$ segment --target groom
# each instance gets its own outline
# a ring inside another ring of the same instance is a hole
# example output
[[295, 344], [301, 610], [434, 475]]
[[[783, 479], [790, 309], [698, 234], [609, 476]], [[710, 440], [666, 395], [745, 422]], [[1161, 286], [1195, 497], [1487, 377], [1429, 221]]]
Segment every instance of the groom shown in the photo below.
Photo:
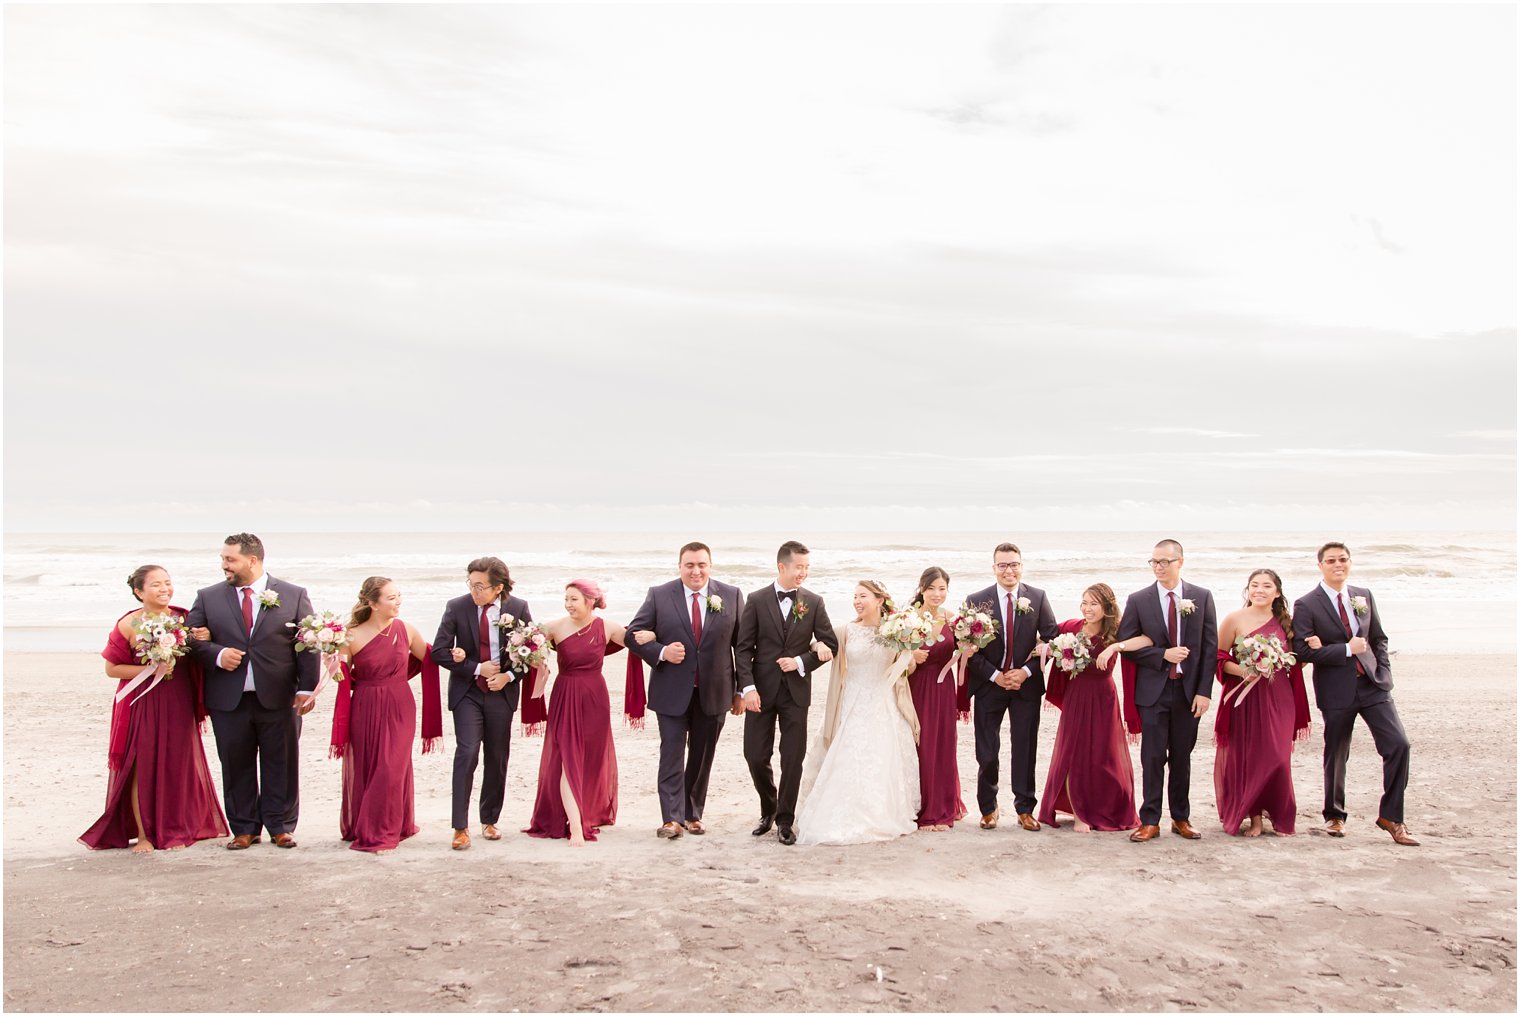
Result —
[[[761, 820], [751, 834], [764, 836], [775, 824], [781, 844], [790, 846], [797, 841], [793, 827], [806, 747], [807, 714], [811, 699], [811, 675], [826, 660], [811, 648], [816, 638], [832, 657], [839, 645], [820, 596], [800, 587], [809, 572], [809, 551], [802, 543], [787, 540], [777, 551], [777, 581], [749, 594], [740, 622], [736, 660], [745, 711], [744, 754], [761, 803]], [[781, 781], [778, 793], [771, 764], [778, 720], [781, 732]]]
[[[1193, 841], [1202, 837], [1190, 824], [1190, 767], [1200, 719], [1208, 710], [1217, 661], [1218, 637], [1215, 607], [1210, 590], [1180, 580], [1184, 559], [1183, 547], [1176, 540], [1163, 540], [1155, 546], [1149, 563], [1157, 581], [1128, 596], [1115, 646], [1135, 663], [1135, 700], [1141, 719], [1141, 751], [1144, 799], [1139, 815], [1142, 826], [1129, 836], [1133, 842], [1145, 842], [1158, 837], [1163, 787], [1165, 783], [1173, 833]], [[1147, 635], [1152, 645], [1127, 651], [1126, 641]]]
[[657, 786], [663, 822], [656, 835], [673, 840], [688, 832], [696, 836], [706, 833], [701, 820], [717, 742], [728, 713], [742, 711], [736, 682], [734, 652], [742, 609], [740, 589], [710, 578], [711, 550], [705, 543], [689, 542], [678, 553], [679, 578], [652, 588], [628, 627], [629, 632], [652, 631], [656, 639], [642, 646], [629, 639], [629, 649], [651, 667], [648, 700], [658, 719], [661, 744]]
[[1409, 774], [1410, 745], [1391, 695], [1393, 684], [1385, 634], [1370, 589], [1348, 585], [1352, 557], [1344, 543], [1328, 542], [1316, 554], [1323, 582], [1295, 602], [1293, 614], [1294, 650], [1300, 661], [1312, 664], [1315, 699], [1324, 719], [1324, 767], [1326, 833], [1333, 837], [1344, 837], [1346, 767], [1355, 720], [1359, 715], [1372, 733], [1376, 749], [1383, 760], [1383, 793], [1376, 822], [1398, 845], [1419, 846], [1404, 824], [1404, 796]]
[[292, 623], [314, 612], [305, 589], [265, 574], [263, 543], [253, 534], [241, 533], [227, 537], [220, 558], [226, 582], [199, 589], [187, 619], [188, 627], [207, 629], [208, 639], [190, 643], [205, 673], [205, 703], [211, 718], [222, 772], [225, 809], [233, 837], [227, 849], [242, 850], [260, 841], [260, 828], [267, 829], [276, 847], [295, 848], [293, 833], [298, 815], [298, 775], [300, 718], [314, 706], [313, 692], [318, 682], [319, 661], [316, 653], [295, 653]]

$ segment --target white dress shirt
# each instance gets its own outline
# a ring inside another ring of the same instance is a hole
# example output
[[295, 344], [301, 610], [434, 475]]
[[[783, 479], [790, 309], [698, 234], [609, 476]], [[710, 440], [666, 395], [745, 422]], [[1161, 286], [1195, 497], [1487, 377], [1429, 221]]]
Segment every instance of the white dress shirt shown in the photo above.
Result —
[[[499, 599], [488, 604], [485, 609], [490, 623], [489, 631], [490, 659], [494, 661], [500, 661], [501, 645], [501, 630], [496, 626], [501, 614]], [[478, 645], [479, 612], [481, 608], [474, 606], [476, 629], [474, 633], [474, 640]], [[479, 676], [481, 668], [481, 663], [477, 663], [474, 673]]]
[[[263, 609], [259, 602], [259, 598], [268, 588], [268, 573], [263, 573], [253, 582], [246, 586], [237, 587], [236, 594], [239, 623], [241, 623], [241, 612], [244, 587], [252, 590], [252, 603], [255, 628], [258, 623], [260, 613]], [[247, 666], [243, 692], [251, 692], [255, 690], [252, 658], [244, 654]], [[226, 652], [225, 648], [217, 657], [216, 664], [220, 667], [222, 653]]]
[[[1022, 583], [1018, 583], [1011, 591], [1000, 585], [998, 587], [998, 609], [1004, 625], [1005, 655], [1011, 645], [1012, 635], [1017, 617], [1018, 602], [1022, 595]], [[1024, 670], [1028, 676], [1033, 676], [1033, 671], [1030, 664], [1026, 663], [1020, 669]], [[1012, 607], [1010, 608], [1008, 598], [1011, 592], [1012, 598]]]
[[[1350, 623], [1353, 637], [1361, 635], [1361, 626], [1350, 596], [1348, 589], [1344, 588], [1339, 592], [1335, 591], [1322, 580], [1320, 587], [1332, 601], [1340, 603], [1345, 609], [1347, 618]], [[1346, 646], [1346, 657], [1353, 656], [1348, 639]], [[1337, 621], [1339, 619], [1337, 610]]]
[[[705, 615], [707, 598], [709, 594], [709, 585], [705, 584], [695, 592], [682, 583], [683, 605], [689, 611], [693, 594], [698, 597], [698, 610]], [[659, 656], [661, 662], [665, 662], [665, 652], [668, 646], [662, 646]]]
[[[773, 590], [777, 597], [778, 612], [784, 624], [796, 601], [795, 590], [784, 590], [777, 582], [773, 582]], [[805, 676], [806, 672], [802, 656], [792, 658], [797, 666], [797, 673]], [[742, 694], [746, 695], [750, 692], [755, 690], [755, 686], [751, 684], [743, 689]], [[785, 600], [780, 597], [782, 593], [786, 594]]]

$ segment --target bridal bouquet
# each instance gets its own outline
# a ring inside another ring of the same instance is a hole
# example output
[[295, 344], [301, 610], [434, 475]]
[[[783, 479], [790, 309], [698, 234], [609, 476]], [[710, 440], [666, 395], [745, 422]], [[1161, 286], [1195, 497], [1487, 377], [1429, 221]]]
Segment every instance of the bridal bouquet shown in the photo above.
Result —
[[137, 646], [137, 656], [143, 663], [169, 665], [188, 651], [189, 636], [186, 625], [181, 618], [171, 614], [149, 614], [145, 612], [133, 625]]
[[998, 628], [996, 620], [988, 613], [968, 604], [962, 606], [952, 621], [954, 637], [958, 645], [968, 645], [976, 649], [984, 648], [996, 637]]
[[545, 662], [551, 647], [551, 640], [545, 629], [537, 622], [517, 620], [504, 634], [505, 642], [504, 646], [509, 665], [514, 672], [525, 674], [530, 672]]
[[338, 658], [338, 651], [348, 643], [349, 637], [344, 623], [331, 610], [305, 616], [298, 622], [287, 622], [287, 627], [295, 628], [294, 650], [298, 653], [308, 651], [320, 653], [321, 673], [316, 690], [323, 688], [327, 680], [342, 681], [344, 677]]
[[1083, 632], [1068, 632], [1056, 636], [1050, 643], [1052, 659], [1057, 667], [1069, 674], [1076, 674], [1088, 668], [1092, 662], [1091, 650], [1092, 646], [1090, 638]]
[[1250, 635], [1236, 638], [1233, 649], [1234, 658], [1248, 678], [1261, 677], [1271, 680], [1279, 670], [1290, 668], [1296, 664], [1296, 657], [1284, 647], [1281, 641], [1274, 635]]
[[882, 619], [876, 638], [879, 643], [898, 652], [910, 652], [921, 648], [933, 640], [939, 623], [936, 618], [927, 616], [912, 608], [891, 613]]
[[296, 628], [294, 649], [298, 653], [305, 651], [314, 651], [325, 655], [335, 653], [348, 643], [348, 634], [342, 621], [331, 611], [324, 611], [320, 614], [307, 615], [298, 622], [287, 622], [287, 627]]

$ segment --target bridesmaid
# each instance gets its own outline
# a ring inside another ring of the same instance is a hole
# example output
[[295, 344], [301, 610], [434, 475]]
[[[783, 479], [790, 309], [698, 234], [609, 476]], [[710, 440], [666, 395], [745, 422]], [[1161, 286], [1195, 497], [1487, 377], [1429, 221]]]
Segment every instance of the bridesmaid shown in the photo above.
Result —
[[1251, 572], [1244, 594], [1245, 606], [1225, 616], [1220, 625], [1218, 677], [1224, 688], [1216, 718], [1215, 794], [1221, 822], [1228, 833], [1239, 836], [1242, 823], [1249, 817], [1248, 838], [1262, 835], [1264, 815], [1270, 817], [1275, 835], [1293, 835], [1296, 823], [1296, 797], [1292, 781], [1291, 756], [1295, 739], [1308, 735], [1309, 714], [1301, 667], [1280, 669], [1270, 677], [1257, 677], [1245, 682], [1245, 673], [1229, 653], [1238, 636], [1275, 635], [1285, 648], [1292, 647], [1292, 621], [1278, 574], [1268, 568]]
[[[192, 657], [180, 657], [159, 683], [145, 682], [113, 707], [108, 758], [109, 774], [105, 812], [79, 839], [91, 849], [132, 847], [133, 853], [146, 853], [158, 848], [178, 849], [200, 840], [227, 836], [229, 831], [212, 783], [198, 726], [205, 718], [201, 669]], [[145, 614], [172, 614], [183, 621], [188, 611], [172, 604], [173, 584], [168, 572], [158, 565], [143, 565], [128, 577], [129, 590], [142, 605], [119, 618], [103, 651], [106, 675], [117, 683], [117, 694], [146, 667], [137, 657], [133, 624]]]
[[[549, 702], [535, 804], [530, 825], [524, 832], [539, 838], [568, 838], [572, 847], [596, 840], [599, 827], [614, 825], [617, 809], [617, 763], [612, 739], [610, 701], [601, 661], [625, 647], [625, 627], [604, 622], [594, 611], [607, 605], [598, 585], [589, 579], [574, 579], [566, 586], [564, 600], [566, 615], [544, 625], [554, 643], [559, 672]], [[540, 681], [535, 696], [543, 695], [545, 682]]]
[[935, 639], [929, 646], [913, 652], [909, 680], [912, 702], [921, 726], [918, 748], [921, 807], [917, 819], [918, 828], [944, 832], [967, 813], [961, 795], [956, 754], [956, 686], [952, 672], [940, 680], [941, 673], [955, 651], [953, 632], [946, 627], [954, 616], [943, 607], [948, 594], [949, 574], [939, 567], [929, 567], [920, 577], [912, 607], [939, 621]]
[[[1043, 824], [1056, 825], [1056, 812], [1073, 815], [1073, 827], [1077, 832], [1130, 830], [1141, 825], [1135, 808], [1133, 769], [1124, 733], [1113, 672], [1117, 658], [1116, 639], [1121, 615], [1116, 597], [1109, 585], [1100, 582], [1085, 589], [1081, 601], [1081, 618], [1060, 623], [1059, 633], [1081, 632], [1091, 642], [1091, 664], [1073, 675], [1052, 666], [1047, 686], [1047, 699], [1062, 710], [1038, 818]], [[1127, 648], [1139, 649], [1152, 645], [1147, 636], [1128, 639]]]
[[350, 663], [350, 688], [337, 691], [351, 695], [346, 712], [347, 728], [342, 729], [343, 709], [335, 707], [332, 752], [343, 759], [340, 835], [355, 850], [379, 853], [396, 849], [401, 840], [416, 835], [413, 769], [411, 751], [417, 728], [417, 707], [408, 679], [419, 672], [430, 651], [418, 631], [398, 617], [403, 597], [395, 583], [386, 577], [372, 576], [363, 581], [348, 624], [349, 642], [340, 652]]

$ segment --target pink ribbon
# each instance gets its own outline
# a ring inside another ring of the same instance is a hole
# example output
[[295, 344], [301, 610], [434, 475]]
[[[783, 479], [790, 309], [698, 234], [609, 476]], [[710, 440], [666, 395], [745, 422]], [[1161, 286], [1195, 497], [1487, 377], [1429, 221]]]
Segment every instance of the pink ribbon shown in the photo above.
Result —
[[151, 677], [152, 681], [142, 693], [144, 695], [151, 691], [163, 678], [169, 669], [169, 664], [165, 662], [148, 664], [133, 678], [121, 687], [115, 697], [115, 702], [120, 702]]
[[964, 654], [958, 646], [955, 651], [937, 676], [936, 683], [942, 683], [951, 670], [955, 669], [955, 687], [960, 687], [965, 683], [967, 666], [969, 661], [969, 656]]

